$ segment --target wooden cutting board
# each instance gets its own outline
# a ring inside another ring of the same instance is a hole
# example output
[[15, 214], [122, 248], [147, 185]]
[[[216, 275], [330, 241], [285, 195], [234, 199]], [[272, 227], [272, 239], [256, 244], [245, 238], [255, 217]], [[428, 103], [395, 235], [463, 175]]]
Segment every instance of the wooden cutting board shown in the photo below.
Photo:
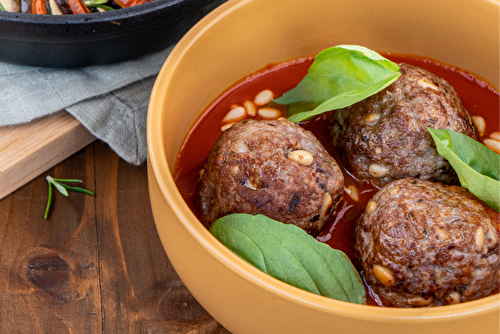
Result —
[[96, 139], [78, 120], [64, 110], [22, 125], [0, 127], [0, 199], [9, 194], [91, 143]]

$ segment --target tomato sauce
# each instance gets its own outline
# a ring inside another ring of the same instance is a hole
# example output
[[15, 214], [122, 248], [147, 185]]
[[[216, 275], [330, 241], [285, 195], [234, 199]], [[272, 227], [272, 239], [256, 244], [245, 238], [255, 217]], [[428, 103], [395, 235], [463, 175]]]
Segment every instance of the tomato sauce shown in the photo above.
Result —
[[[314, 58], [310, 57], [297, 59], [279, 64], [271, 64], [236, 83], [223, 93], [204, 111], [188, 133], [178, 155], [174, 170], [174, 179], [181, 194], [192, 211], [199, 217], [200, 213], [195, 204], [195, 197], [198, 174], [203, 167], [210, 150], [221, 133], [221, 121], [234, 104], [240, 105], [247, 100], [252, 101], [256, 94], [265, 89], [270, 89], [277, 97], [296, 86], [306, 74]], [[397, 63], [402, 62], [423, 68], [446, 80], [454, 87], [461, 98], [465, 108], [471, 116], [478, 115], [485, 119], [486, 125], [485, 138], [493, 132], [499, 131], [500, 123], [500, 94], [483, 80], [468, 72], [432, 59], [411, 55], [385, 53], [384, 56]], [[355, 221], [368, 201], [379, 189], [371, 182], [357, 180], [344, 170], [345, 188], [354, 185], [359, 190], [359, 201], [354, 201], [348, 194], [344, 194], [344, 199], [337, 209], [335, 217], [327, 225], [322, 234], [316, 239], [328, 244], [333, 248], [342, 250], [351, 260], [355, 257], [352, 245]], [[300, 124], [314, 134], [342, 167], [342, 160], [337, 156], [329, 135], [329, 122], [332, 111]], [[375, 301], [368, 298], [368, 304], [375, 305]], [[282, 113], [286, 113], [286, 109], [281, 108]]]

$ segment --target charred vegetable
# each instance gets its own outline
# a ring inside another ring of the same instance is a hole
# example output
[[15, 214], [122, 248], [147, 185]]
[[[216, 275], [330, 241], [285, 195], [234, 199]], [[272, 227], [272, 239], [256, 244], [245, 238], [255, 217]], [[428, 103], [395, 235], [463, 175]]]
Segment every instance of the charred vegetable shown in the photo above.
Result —
[[5, 11], [30, 14], [48, 14], [57, 15], [84, 14], [101, 11], [109, 11], [117, 9], [131, 7], [149, 2], [151, 0], [0, 0], [0, 11]]

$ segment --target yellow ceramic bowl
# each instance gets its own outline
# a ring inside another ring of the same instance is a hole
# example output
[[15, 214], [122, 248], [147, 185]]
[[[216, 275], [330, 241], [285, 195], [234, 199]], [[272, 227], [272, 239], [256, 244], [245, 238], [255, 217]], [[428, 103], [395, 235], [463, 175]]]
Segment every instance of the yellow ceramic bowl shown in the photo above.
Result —
[[182, 199], [171, 175], [180, 146], [191, 126], [206, 106], [225, 89], [236, 81], [272, 62], [279, 62], [302, 56], [314, 55], [325, 48], [340, 44], [359, 44], [378, 51], [390, 51], [428, 56], [473, 72], [487, 80], [497, 89], [499, 85], [499, 1], [490, 0], [262, 0], [240, 0], [227, 2], [199, 22], [178, 44], [163, 66], [153, 90], [148, 114], [149, 176], [151, 203], [158, 232], [171, 262], [185, 284], [199, 302], [212, 316], [233, 333], [353, 333], [388, 334], [499, 333], [499, 295], [457, 305], [432, 308], [412, 309], [383, 308], [358, 305], [333, 300], [300, 290], [270, 277], [240, 259], [219, 243], [199, 222]]

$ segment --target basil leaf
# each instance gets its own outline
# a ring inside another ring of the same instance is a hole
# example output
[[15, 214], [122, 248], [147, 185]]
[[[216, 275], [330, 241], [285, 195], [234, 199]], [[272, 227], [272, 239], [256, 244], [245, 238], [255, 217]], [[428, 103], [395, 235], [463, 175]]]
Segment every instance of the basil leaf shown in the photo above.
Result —
[[456, 132], [452, 130], [442, 129], [428, 129], [436, 145], [438, 153], [448, 161], [457, 173], [462, 186], [467, 189], [475, 196], [499, 212], [500, 194], [500, 184], [499, 180], [500, 166], [500, 156], [482, 144], [467, 136]]
[[[317, 55], [307, 74], [298, 85], [273, 102], [280, 104], [290, 104], [289, 113], [293, 115], [288, 120], [295, 122], [303, 121], [327, 111], [347, 107], [368, 97], [387, 87], [401, 75], [398, 65], [383, 57], [377, 53], [364, 47], [352, 45], [341, 45], [324, 50]], [[312, 110], [304, 111], [304, 106], [312, 106], [317, 106]], [[297, 103], [300, 107], [294, 107]]]
[[231, 214], [218, 219], [211, 227], [210, 232], [222, 243], [240, 257], [264, 272], [284, 282], [307, 291], [335, 299], [362, 304], [365, 298], [365, 290], [362, 280], [348, 258], [344, 253], [318, 241], [297, 226], [284, 224], [262, 215], [236, 214]]

